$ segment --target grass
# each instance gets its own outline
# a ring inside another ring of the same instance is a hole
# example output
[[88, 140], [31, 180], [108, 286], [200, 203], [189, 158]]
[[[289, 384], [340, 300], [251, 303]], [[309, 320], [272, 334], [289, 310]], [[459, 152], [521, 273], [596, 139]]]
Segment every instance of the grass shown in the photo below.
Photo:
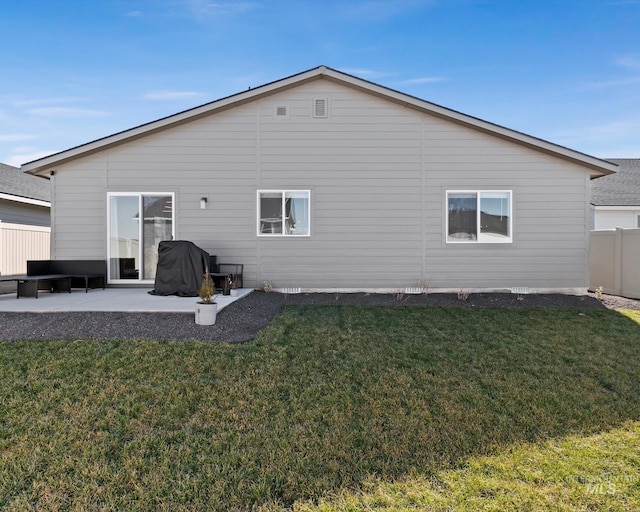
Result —
[[334, 307], [288, 307], [254, 343], [241, 346], [133, 340], [107, 341], [0, 342], [0, 508], [12, 510], [301, 510], [640, 510], [640, 313], [628, 312], [534, 309], [498, 310], [407, 308]]

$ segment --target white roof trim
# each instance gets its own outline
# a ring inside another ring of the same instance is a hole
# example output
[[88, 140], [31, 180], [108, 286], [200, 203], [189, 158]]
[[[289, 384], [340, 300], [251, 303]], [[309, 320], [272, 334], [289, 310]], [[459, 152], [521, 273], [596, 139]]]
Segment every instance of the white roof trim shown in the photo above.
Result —
[[597, 205], [593, 205], [595, 210], [612, 211], [640, 211], [640, 205], [631, 205], [617, 206]]
[[0, 199], [10, 200], [11, 201], [40, 206], [51, 208], [51, 204], [50, 202], [18, 196], [13, 195], [4, 193], [0, 193]]
[[22, 170], [31, 174], [39, 174], [51, 169], [55, 165], [153, 132], [222, 110], [230, 108], [315, 79], [325, 78], [363, 90], [411, 108], [415, 108], [424, 112], [498, 136], [590, 167], [593, 171], [592, 177], [614, 173], [617, 165], [495, 124], [467, 115], [335, 70], [324, 66], [316, 68], [212, 102], [121, 132], [24, 164]]

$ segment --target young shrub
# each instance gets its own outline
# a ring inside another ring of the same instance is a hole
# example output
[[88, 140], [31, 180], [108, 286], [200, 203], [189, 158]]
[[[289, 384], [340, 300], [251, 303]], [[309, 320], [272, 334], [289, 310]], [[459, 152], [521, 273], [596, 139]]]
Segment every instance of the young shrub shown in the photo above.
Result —
[[210, 275], [208, 267], [207, 267], [203, 276], [203, 280], [199, 291], [199, 295], [203, 303], [208, 304], [212, 302], [215, 291], [215, 286], [213, 280]]

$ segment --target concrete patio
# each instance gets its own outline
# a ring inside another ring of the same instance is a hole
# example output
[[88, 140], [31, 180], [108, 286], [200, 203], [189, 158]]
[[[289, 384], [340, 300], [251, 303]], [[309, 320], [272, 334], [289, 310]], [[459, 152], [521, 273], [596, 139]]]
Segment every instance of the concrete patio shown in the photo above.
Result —
[[[38, 299], [25, 297], [17, 299], [15, 293], [0, 294], [0, 312], [133, 312], [194, 313], [195, 305], [200, 299], [195, 297], [159, 296], [148, 294], [149, 289], [135, 288], [107, 288], [106, 290], [98, 289], [90, 289], [87, 294], [83, 290], [75, 289], [70, 293], [55, 293], [39, 292]], [[237, 297], [225, 296], [217, 293], [215, 300], [220, 311], [230, 304], [252, 292], [252, 289], [240, 289]]]

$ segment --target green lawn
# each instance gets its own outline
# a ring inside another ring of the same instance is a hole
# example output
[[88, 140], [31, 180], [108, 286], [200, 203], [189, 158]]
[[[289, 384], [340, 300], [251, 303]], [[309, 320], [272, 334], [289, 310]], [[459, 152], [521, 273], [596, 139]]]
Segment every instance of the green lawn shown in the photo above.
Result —
[[195, 342], [97, 341], [0, 342], [0, 508], [11, 510], [305, 510], [640, 510], [640, 312], [523, 309], [422, 308], [294, 307], [288, 307], [252, 344], [236, 346]]

